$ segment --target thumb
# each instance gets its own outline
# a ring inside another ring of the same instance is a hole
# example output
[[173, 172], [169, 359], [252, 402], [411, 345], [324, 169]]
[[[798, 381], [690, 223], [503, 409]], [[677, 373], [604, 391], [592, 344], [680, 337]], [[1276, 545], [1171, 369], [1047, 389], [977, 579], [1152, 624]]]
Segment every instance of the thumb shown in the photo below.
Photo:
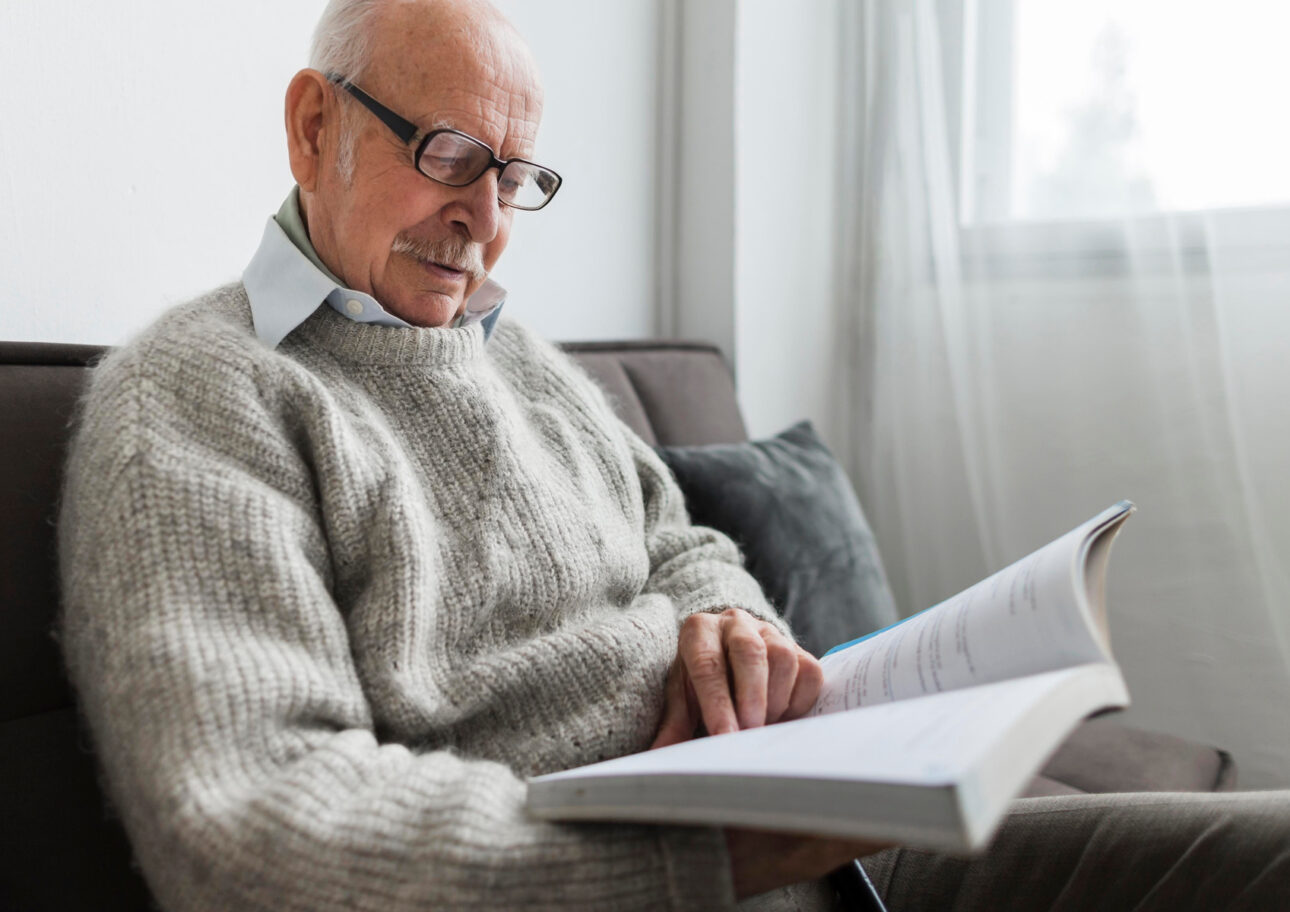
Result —
[[682, 664], [678, 661], [673, 666], [668, 679], [665, 691], [665, 704], [659, 730], [649, 749], [653, 749], [690, 740], [694, 735], [699, 719], [698, 703]]

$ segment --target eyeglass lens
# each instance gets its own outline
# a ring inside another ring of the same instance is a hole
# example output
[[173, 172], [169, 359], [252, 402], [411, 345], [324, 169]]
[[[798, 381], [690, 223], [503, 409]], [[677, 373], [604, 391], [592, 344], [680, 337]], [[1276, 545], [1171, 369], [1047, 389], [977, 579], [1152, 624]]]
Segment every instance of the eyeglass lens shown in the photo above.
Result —
[[[492, 163], [492, 153], [484, 146], [463, 135], [451, 132], [441, 132], [431, 137], [422, 152], [418, 165], [419, 169], [432, 179], [451, 186], [464, 186], [476, 180]], [[498, 196], [501, 201], [518, 208], [531, 209], [541, 208], [554, 192], [559, 182], [553, 172], [536, 165], [517, 160], [507, 164], [498, 177]]]

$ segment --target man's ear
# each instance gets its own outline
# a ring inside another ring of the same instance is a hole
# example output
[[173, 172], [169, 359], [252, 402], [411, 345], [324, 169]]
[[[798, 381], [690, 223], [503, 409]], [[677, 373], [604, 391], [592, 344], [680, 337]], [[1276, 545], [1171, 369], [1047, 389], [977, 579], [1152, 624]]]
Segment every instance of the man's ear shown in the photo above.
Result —
[[290, 166], [293, 176], [303, 191], [312, 193], [316, 188], [322, 166], [322, 142], [325, 120], [340, 117], [331, 88], [324, 75], [317, 70], [306, 68], [297, 73], [289, 83], [285, 101], [285, 118]]

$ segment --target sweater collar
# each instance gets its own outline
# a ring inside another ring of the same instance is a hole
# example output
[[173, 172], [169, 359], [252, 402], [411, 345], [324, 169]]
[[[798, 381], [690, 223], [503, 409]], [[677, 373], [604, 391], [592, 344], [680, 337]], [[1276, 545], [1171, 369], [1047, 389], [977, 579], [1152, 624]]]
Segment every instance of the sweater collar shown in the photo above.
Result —
[[364, 323], [347, 318], [331, 308], [321, 307], [302, 322], [298, 329], [299, 337], [329, 352], [340, 360], [356, 364], [386, 367], [407, 366], [442, 369], [477, 360], [484, 352], [485, 334], [480, 322], [466, 326], [450, 328], [393, 327]]
[[[259, 247], [243, 274], [243, 283], [247, 291], [256, 335], [269, 347], [275, 347], [325, 302], [335, 311], [354, 322], [421, 331], [389, 312], [372, 296], [345, 287], [320, 259], [308, 236], [299, 208], [299, 187], [294, 187], [275, 217], [269, 218]], [[453, 324], [454, 329], [482, 323], [484, 341], [490, 336], [505, 300], [506, 290], [489, 278], [467, 301], [465, 313]]]

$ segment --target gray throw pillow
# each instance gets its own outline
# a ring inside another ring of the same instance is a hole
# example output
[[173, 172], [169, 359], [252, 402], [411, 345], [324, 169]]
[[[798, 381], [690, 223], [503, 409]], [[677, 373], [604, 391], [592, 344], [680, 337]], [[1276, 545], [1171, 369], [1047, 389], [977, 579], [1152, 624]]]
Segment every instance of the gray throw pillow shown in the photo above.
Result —
[[736, 541], [743, 551], [748, 571], [758, 580], [770, 601], [790, 624], [803, 647], [818, 656], [835, 646], [893, 623], [899, 618], [873, 535], [847, 476], [806, 420], [770, 439], [737, 444], [656, 448], [680, 484], [693, 522], [720, 530]]

